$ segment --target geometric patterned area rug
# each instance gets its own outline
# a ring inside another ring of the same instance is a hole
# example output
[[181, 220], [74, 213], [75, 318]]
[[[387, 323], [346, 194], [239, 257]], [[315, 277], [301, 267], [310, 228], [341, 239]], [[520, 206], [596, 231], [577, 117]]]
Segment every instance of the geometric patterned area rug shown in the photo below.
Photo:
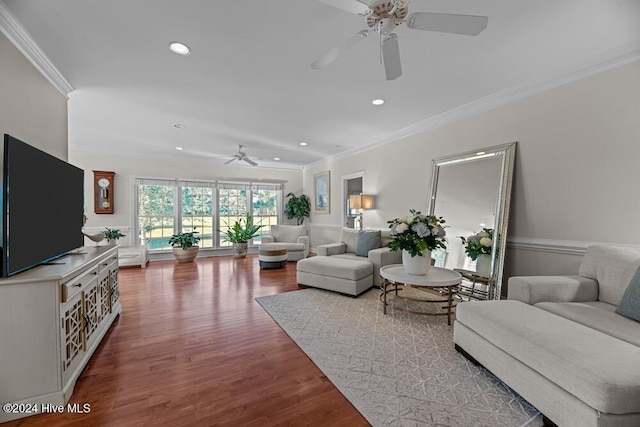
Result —
[[383, 315], [379, 289], [373, 289], [355, 298], [323, 290], [310, 288], [255, 299], [373, 426], [518, 426], [537, 427], [543, 425], [542, 417], [538, 411], [489, 372], [472, 364], [453, 348], [453, 326], [447, 326], [446, 316], [424, 316], [401, 311], [398, 307], [416, 311], [435, 304], [409, 305], [414, 303], [396, 300], [388, 306], [387, 315]]

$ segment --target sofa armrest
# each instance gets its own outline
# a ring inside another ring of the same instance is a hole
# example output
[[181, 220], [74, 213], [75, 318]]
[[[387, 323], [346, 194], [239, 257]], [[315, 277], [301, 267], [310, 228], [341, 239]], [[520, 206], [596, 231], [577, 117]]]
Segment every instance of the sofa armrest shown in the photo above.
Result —
[[337, 243], [318, 245], [317, 248], [317, 256], [328, 256], [346, 253], [346, 244], [341, 242]]
[[309, 255], [310, 241], [309, 236], [299, 236], [297, 239], [297, 243], [303, 243], [305, 248], [304, 253], [304, 258], [305, 258]]
[[273, 236], [269, 235], [265, 235], [261, 237], [261, 243], [273, 243], [275, 242], [275, 238]]
[[566, 302], [597, 301], [599, 290], [597, 281], [589, 278], [575, 275], [569, 276], [515, 276], [508, 279], [508, 294], [507, 299], [521, 301], [531, 305], [541, 302]]
[[388, 247], [383, 247], [368, 251], [368, 259], [373, 265], [374, 283], [375, 287], [381, 284], [383, 279], [380, 276], [380, 268], [390, 264], [398, 264], [402, 262], [402, 256], [400, 251], [395, 252], [391, 251]]

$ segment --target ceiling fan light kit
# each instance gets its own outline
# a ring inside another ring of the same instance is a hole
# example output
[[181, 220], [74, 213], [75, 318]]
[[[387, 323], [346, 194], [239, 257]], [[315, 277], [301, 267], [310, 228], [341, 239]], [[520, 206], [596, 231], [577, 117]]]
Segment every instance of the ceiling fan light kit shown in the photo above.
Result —
[[318, 1], [343, 10], [365, 16], [368, 28], [357, 33], [326, 53], [311, 64], [312, 68], [318, 70], [327, 66], [367, 37], [370, 32], [377, 32], [380, 36], [381, 41], [382, 61], [384, 65], [386, 80], [394, 80], [402, 75], [401, 63], [397, 35], [392, 32], [398, 26], [406, 23], [408, 28], [423, 31], [431, 31], [474, 36], [479, 34], [487, 27], [488, 17], [484, 16], [441, 13], [415, 12], [410, 14], [408, 8], [409, 0], [387, 0], [379, 1], [369, 6], [362, 1], [354, 0], [318, 0]]

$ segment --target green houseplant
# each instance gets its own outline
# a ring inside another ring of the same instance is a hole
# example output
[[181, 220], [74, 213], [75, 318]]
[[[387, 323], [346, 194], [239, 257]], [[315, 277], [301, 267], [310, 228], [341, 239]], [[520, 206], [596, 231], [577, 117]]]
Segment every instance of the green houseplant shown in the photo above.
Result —
[[258, 230], [263, 227], [260, 225], [254, 224], [253, 218], [248, 212], [245, 218], [235, 221], [234, 225], [230, 227], [224, 232], [217, 230], [225, 235], [224, 241], [227, 241], [233, 243], [234, 253], [234, 257], [245, 257], [247, 249], [247, 242], [257, 235]]
[[288, 193], [287, 195], [288, 199], [285, 205], [284, 210], [285, 216], [289, 219], [295, 218], [297, 221], [297, 225], [303, 224], [305, 218], [309, 217], [310, 213], [311, 206], [309, 198], [303, 194], [299, 197], [294, 195], [294, 193]]
[[105, 231], [103, 233], [109, 244], [115, 244], [119, 238], [124, 237], [126, 236], [118, 229], [115, 229], [105, 228]]
[[199, 248], [196, 244], [200, 241], [200, 237], [196, 236], [197, 232], [195, 226], [191, 232], [182, 232], [172, 235], [169, 240], [169, 244], [172, 245], [172, 252], [177, 261], [183, 263], [188, 262], [192, 262], [198, 254]]

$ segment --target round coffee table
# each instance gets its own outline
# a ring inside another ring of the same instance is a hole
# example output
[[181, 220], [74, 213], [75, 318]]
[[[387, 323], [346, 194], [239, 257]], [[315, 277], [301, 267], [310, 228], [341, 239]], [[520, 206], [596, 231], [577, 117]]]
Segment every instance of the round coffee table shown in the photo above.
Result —
[[[438, 313], [417, 313], [415, 314], [434, 315], [446, 315], [448, 320], [448, 324], [451, 325], [451, 321], [453, 294], [457, 291], [457, 287], [461, 281], [461, 277], [460, 273], [448, 269], [436, 267], [431, 267], [426, 275], [411, 275], [406, 272], [401, 264], [392, 264], [380, 268], [380, 275], [384, 280], [381, 286], [382, 290], [381, 298], [383, 301], [383, 313], [386, 314], [387, 302], [387, 294], [394, 291], [396, 298], [432, 303], [447, 303], [446, 312]], [[446, 295], [446, 299], [428, 299], [404, 297], [398, 295], [398, 284], [402, 285], [428, 289], [436, 291], [440, 294]]]

